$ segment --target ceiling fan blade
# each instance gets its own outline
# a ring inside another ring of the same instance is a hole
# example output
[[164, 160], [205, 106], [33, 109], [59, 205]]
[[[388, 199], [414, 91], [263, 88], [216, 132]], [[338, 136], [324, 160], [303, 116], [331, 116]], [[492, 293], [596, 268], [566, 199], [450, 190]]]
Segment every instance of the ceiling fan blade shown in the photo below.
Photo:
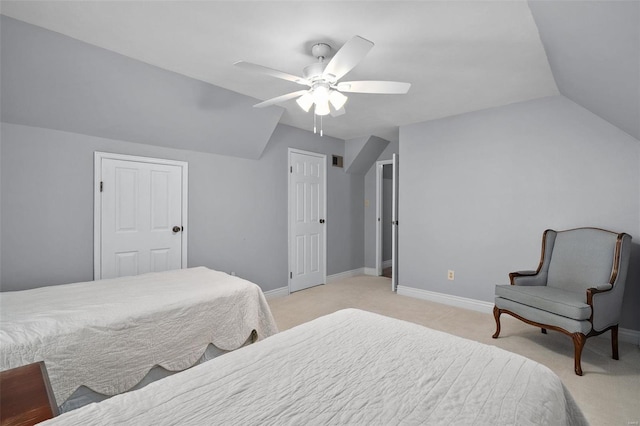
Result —
[[345, 108], [343, 107], [337, 110], [332, 107], [330, 109], [330, 115], [333, 117], [338, 117], [345, 114], [346, 112]]
[[255, 108], [260, 108], [276, 104], [291, 99], [301, 96], [308, 92], [308, 90], [302, 90], [293, 92], [273, 98], [264, 101], [254, 105]]
[[303, 85], [310, 85], [308, 80], [307, 80], [302, 77], [297, 76], [281, 71], [248, 62], [242, 61], [238, 61], [233, 64], [243, 69], [268, 75], [278, 78], [297, 83]]
[[344, 44], [336, 53], [327, 65], [323, 73], [324, 77], [334, 81], [339, 79], [353, 69], [367, 54], [374, 45], [374, 43], [359, 36], [355, 36]]
[[340, 92], [355, 93], [389, 94], [406, 94], [411, 86], [411, 83], [388, 81], [348, 81], [338, 83], [336, 87]]

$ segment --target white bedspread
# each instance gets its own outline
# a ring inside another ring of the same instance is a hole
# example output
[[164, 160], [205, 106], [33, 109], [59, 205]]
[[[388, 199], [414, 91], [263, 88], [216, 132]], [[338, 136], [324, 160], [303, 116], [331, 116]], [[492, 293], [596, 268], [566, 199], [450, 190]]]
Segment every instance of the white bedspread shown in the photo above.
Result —
[[463, 339], [416, 325], [366, 312], [350, 309], [331, 314], [152, 384], [141, 390], [117, 396], [103, 403], [89, 405], [48, 421], [47, 425], [89, 425], [112, 424], [159, 425], [275, 425], [354, 424], [391, 425], [395, 424], [470, 425], [586, 425], [584, 417], [557, 376], [545, 366], [498, 348]]
[[158, 365], [170, 371], [182, 370], [191, 366], [200, 358], [209, 343], [225, 350], [233, 350], [242, 346], [255, 329], [259, 340], [276, 333], [277, 329], [261, 289], [251, 282], [202, 267], [136, 276], [40, 288], [31, 290], [0, 293], [0, 371], [42, 360], [45, 361], [56, 400], [61, 405], [81, 384], [108, 396], [126, 391], [138, 383], [153, 366]]

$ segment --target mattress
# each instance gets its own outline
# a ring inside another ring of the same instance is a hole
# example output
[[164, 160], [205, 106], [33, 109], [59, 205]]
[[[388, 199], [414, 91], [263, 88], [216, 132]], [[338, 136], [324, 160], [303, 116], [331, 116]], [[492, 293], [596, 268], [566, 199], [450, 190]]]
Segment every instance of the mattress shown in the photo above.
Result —
[[66, 413], [42, 424], [51, 425], [150, 424], [157, 425], [182, 424], [241, 424], [245, 425], [318, 424], [406, 424], [553, 425], [586, 425], [585, 418], [558, 376], [541, 364], [501, 349], [436, 331], [414, 324], [358, 310], [348, 309], [309, 322], [137, 390]]
[[0, 293], [0, 371], [43, 360], [46, 364], [56, 401], [60, 404], [82, 385], [100, 394], [109, 396], [124, 392], [137, 385], [153, 367], [159, 366], [168, 371], [179, 371], [194, 366], [210, 344], [224, 351], [234, 350], [242, 346], [254, 332], [258, 340], [276, 333], [277, 329], [263, 293], [256, 284], [221, 272], [199, 267], [113, 279], [46, 287], [22, 291]]

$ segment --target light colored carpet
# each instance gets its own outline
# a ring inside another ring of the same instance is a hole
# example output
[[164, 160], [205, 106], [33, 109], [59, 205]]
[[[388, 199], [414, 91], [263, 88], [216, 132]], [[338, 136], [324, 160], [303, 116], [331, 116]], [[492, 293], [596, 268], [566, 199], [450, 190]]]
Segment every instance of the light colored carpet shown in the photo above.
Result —
[[344, 308], [357, 308], [416, 323], [438, 330], [487, 344], [493, 345], [524, 356], [546, 365], [560, 377], [571, 393], [592, 425], [638, 425], [640, 421], [640, 347], [624, 342], [619, 343], [620, 361], [611, 359], [610, 339], [606, 336], [588, 339], [582, 355], [583, 377], [575, 376], [573, 369], [573, 345], [571, 339], [561, 333], [550, 331], [545, 335], [538, 329], [506, 315], [501, 316], [501, 336], [497, 339], [491, 339], [496, 327], [493, 315], [449, 306], [398, 295], [391, 291], [389, 278], [381, 277], [359, 276], [297, 292], [285, 297], [270, 299], [269, 303], [274, 317], [281, 331]]

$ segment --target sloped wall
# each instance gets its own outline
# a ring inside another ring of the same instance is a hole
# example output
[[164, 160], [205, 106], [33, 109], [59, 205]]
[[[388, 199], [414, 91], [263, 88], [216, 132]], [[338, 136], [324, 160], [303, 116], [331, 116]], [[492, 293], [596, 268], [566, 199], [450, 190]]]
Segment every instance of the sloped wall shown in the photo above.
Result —
[[159, 68], [42, 28], [0, 15], [1, 71], [1, 117], [3, 122], [47, 128], [119, 140], [254, 159], [260, 158], [284, 110], [278, 107], [259, 109], [251, 107], [257, 100], [219, 87]]
[[[1, 15], [1, 114], [0, 202], [2, 206], [0, 245], [0, 289], [7, 291], [93, 279], [93, 151], [100, 151], [181, 160], [189, 162], [189, 266], [202, 265], [237, 274], [259, 284], [265, 291], [287, 286], [288, 279], [287, 242], [287, 152], [288, 146], [331, 155], [344, 155], [344, 141], [277, 124], [283, 109], [279, 108], [254, 109], [254, 99], [176, 74]], [[364, 177], [345, 173], [343, 169], [328, 167], [327, 270], [328, 275], [362, 268]]]
[[528, 4], [539, 31], [554, 77], [560, 93], [622, 129], [639, 140], [640, 137], [640, 1], [533, 1], [529, 0]]
[[377, 136], [368, 136], [366, 137], [358, 138], [345, 141], [345, 151], [344, 166], [347, 173], [366, 175], [367, 172], [383, 152], [390, 142]]

